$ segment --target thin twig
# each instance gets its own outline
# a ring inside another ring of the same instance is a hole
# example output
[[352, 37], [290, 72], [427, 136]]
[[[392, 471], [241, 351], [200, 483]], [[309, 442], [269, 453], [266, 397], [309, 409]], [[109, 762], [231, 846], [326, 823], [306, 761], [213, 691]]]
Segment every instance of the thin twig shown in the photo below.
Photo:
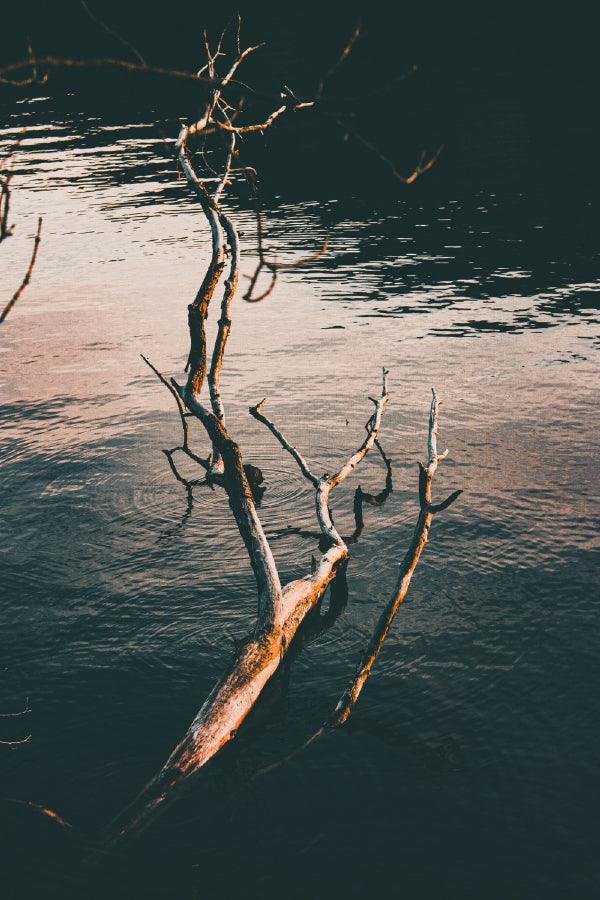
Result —
[[188, 81], [205, 86], [213, 87], [220, 82], [201, 76], [196, 73], [162, 67], [139, 64], [120, 59], [108, 58], [97, 58], [92, 60], [45, 56], [41, 57], [29, 57], [0, 67], [0, 82], [6, 84], [14, 86], [24, 86], [35, 83], [42, 83], [47, 80], [47, 74], [37, 79], [31, 77], [24, 80], [17, 80], [5, 77], [8, 74], [30, 68], [55, 68], [78, 69], [110, 68], [133, 72], [142, 72], [172, 79]]
[[34, 267], [39, 246], [42, 222], [42, 217], [39, 217], [37, 231], [34, 240], [34, 247], [28, 270], [20, 286], [6, 306], [0, 316], [0, 324], [4, 321], [28, 284]]
[[135, 47], [121, 35], [108, 26], [105, 22], [98, 18], [90, 9], [85, 0], [80, 0], [80, 4], [84, 11], [93, 22], [98, 25], [111, 36], [121, 43], [124, 46], [136, 57], [143, 67], [146, 67], [146, 61]]
[[53, 820], [66, 830], [72, 829], [72, 825], [67, 821], [53, 811], [41, 805], [31, 801], [12, 798], [7, 798], [7, 802], [28, 806], [36, 810]]
[[284, 449], [290, 453], [297, 463], [304, 477], [312, 483], [314, 487], [318, 487], [319, 479], [312, 474], [306, 462], [295, 446], [291, 446], [279, 430], [261, 411], [266, 399], [265, 397], [262, 401], [249, 409], [250, 414], [256, 419], [264, 424], [276, 438]]
[[10, 718], [19, 717], [28, 714], [32, 711], [29, 705], [29, 699], [27, 696], [26, 700], [26, 704], [24, 709], [19, 711], [15, 713], [0, 713], [0, 718]]
[[346, 59], [360, 36], [362, 21], [359, 16], [353, 34], [337, 60], [329, 70], [319, 84], [315, 97], [315, 101], [319, 101], [322, 97], [326, 86], [327, 81], [331, 78]]
[[345, 134], [360, 143], [388, 167], [395, 178], [404, 184], [409, 185], [415, 182], [424, 173], [431, 169], [439, 157], [443, 150], [443, 145], [440, 146], [432, 157], [426, 162], [426, 154], [423, 152], [417, 165], [409, 176], [403, 176], [397, 169], [394, 163], [371, 143], [360, 134], [346, 125], [342, 120], [336, 119], [338, 126], [344, 130]]
[[[171, 393], [177, 403], [183, 430], [183, 444], [179, 449], [200, 465], [207, 471], [210, 466], [211, 458], [203, 459], [193, 452], [189, 446], [189, 426], [187, 420], [187, 415], [181, 397], [173, 386], [157, 368], [143, 355], [140, 356], [144, 361]], [[173, 451], [165, 451], [167, 455]]]
[[383, 406], [387, 403], [388, 399], [387, 379], [389, 371], [383, 367], [382, 374], [382, 390], [381, 397], [377, 399], [370, 398], [376, 407], [374, 415], [369, 421], [367, 428], [367, 436], [361, 446], [342, 468], [334, 475], [327, 479], [333, 488], [347, 477], [364, 457], [375, 441], [380, 425]]

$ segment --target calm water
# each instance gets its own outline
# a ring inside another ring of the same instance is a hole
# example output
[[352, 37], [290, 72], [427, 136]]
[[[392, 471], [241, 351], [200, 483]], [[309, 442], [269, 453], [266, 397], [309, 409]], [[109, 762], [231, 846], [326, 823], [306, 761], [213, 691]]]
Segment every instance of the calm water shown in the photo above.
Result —
[[[308, 639], [271, 705], [205, 772], [190, 794], [127, 854], [92, 872], [78, 866], [82, 851], [167, 758], [243, 636], [252, 628], [255, 606], [253, 580], [224, 495], [198, 484], [190, 499], [161, 452], [179, 443], [179, 419], [172, 399], [139, 358], [143, 352], [165, 373], [181, 377], [187, 349], [186, 305], [194, 295], [210, 249], [204, 219], [175, 172], [164, 138], [176, 134], [176, 123], [151, 119], [130, 122], [59, 111], [41, 96], [16, 104], [5, 116], [0, 153], [28, 127], [16, 160], [12, 207], [16, 233], [1, 249], [1, 298], [10, 296], [26, 268], [38, 214], [44, 216], [42, 245], [32, 282], [3, 327], [1, 348], [2, 536], [0, 712], [32, 707], [26, 717], [0, 719], [1, 740], [32, 739], [16, 749], [0, 747], [5, 897], [219, 897], [588, 897], [597, 883], [599, 574], [598, 415], [600, 256], [588, 226], [598, 220], [597, 197], [574, 193], [566, 218], [542, 191], [479, 176], [485, 165], [474, 166], [468, 183], [442, 175], [412, 192], [381, 189], [370, 195], [270, 196], [264, 216], [269, 245], [282, 262], [313, 252], [329, 230], [330, 250], [318, 260], [281, 275], [275, 293], [255, 307], [238, 299], [222, 382], [230, 426], [248, 460], [262, 468], [267, 488], [259, 510], [285, 582], [305, 572], [316, 547], [312, 494], [273, 439], [248, 416], [247, 407], [267, 395], [267, 411], [318, 470], [331, 470], [361, 442], [382, 365], [389, 367], [391, 390], [380, 439], [393, 464], [394, 490], [383, 508], [365, 507], [365, 532], [351, 549], [348, 608], [329, 630]], [[424, 458], [431, 386], [441, 395], [440, 443], [451, 451], [435, 479], [435, 496], [464, 488], [460, 501], [438, 517], [409, 593], [346, 730], [333, 734], [260, 779], [250, 776], [299, 747], [333, 708], [388, 595], [416, 518], [417, 459]], [[352, 496], [357, 485], [376, 493], [385, 486], [385, 467], [374, 454], [333, 498], [336, 523], [343, 534], [353, 531]], [[246, 275], [254, 263], [254, 219], [236, 194], [230, 205], [241, 230]], [[48, 807], [73, 825], [68, 832], [25, 803]], [[200, 476], [184, 458], [180, 470], [189, 479]], [[511, 157], [510, 140], [493, 153]], [[207, 452], [199, 430], [194, 447]]]

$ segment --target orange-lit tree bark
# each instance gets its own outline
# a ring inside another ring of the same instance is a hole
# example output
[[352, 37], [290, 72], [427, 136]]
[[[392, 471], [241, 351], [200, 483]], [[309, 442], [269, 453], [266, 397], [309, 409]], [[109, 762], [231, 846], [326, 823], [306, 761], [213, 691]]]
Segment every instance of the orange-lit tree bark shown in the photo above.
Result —
[[[231, 308], [238, 284], [240, 250], [237, 230], [220, 201], [233, 170], [238, 167], [237, 144], [240, 137], [265, 130], [290, 110], [298, 110], [316, 101], [300, 102], [289, 92], [282, 94], [282, 102], [259, 123], [239, 124], [237, 115], [223, 97], [241, 62], [258, 47], [241, 50], [238, 21], [233, 60], [223, 77], [217, 76], [216, 63], [222, 56], [223, 34], [213, 54], [205, 38], [207, 63], [198, 75], [208, 78], [212, 86], [202, 114], [197, 120], [182, 127], [176, 142], [177, 162], [196, 195], [212, 235], [212, 253], [204, 279], [188, 311], [190, 342], [185, 385], [168, 379], [146, 359], [157, 376], [168, 387], [178, 403], [184, 434], [183, 450], [205, 468], [207, 480], [225, 490], [255, 576], [258, 602], [255, 627], [242, 644], [170, 757], [129, 808], [112, 825], [106, 843], [110, 846], [142, 830], [235, 734], [282, 661], [293, 638], [308, 613], [315, 608], [348, 558], [348, 546], [335, 527], [329, 507], [333, 490], [355, 470], [376, 441], [388, 395], [388, 371], [383, 369], [381, 386], [368, 419], [363, 444], [332, 474], [316, 475], [298, 450], [291, 446], [277, 426], [264, 415], [265, 400], [250, 408], [251, 415], [266, 426], [297, 464], [301, 474], [314, 488], [316, 517], [321, 535], [322, 554], [307, 574], [282, 587], [273, 555], [258, 515], [240, 447], [228, 430], [225, 405], [220, 389], [220, 375], [231, 322]], [[401, 576], [386, 615], [387, 625], [379, 626], [366, 652], [365, 659], [350, 689], [351, 701], [343, 700], [335, 715], [340, 722], [355, 701], [396, 609], [403, 598], [427, 536], [431, 519], [437, 508], [431, 504], [430, 484], [439, 460], [435, 442], [438, 401], [434, 394], [430, 417], [429, 462], [421, 477], [421, 511], [414, 538], [401, 569]], [[221, 147], [224, 161], [218, 177], [202, 177], [197, 170], [194, 153], [210, 138]], [[187, 417], [193, 416], [202, 424], [212, 448], [206, 460], [190, 451]], [[222, 283], [223, 290], [216, 338], [209, 357], [204, 323], [217, 287]], [[277, 268], [266, 265], [262, 245], [258, 264], [268, 268], [273, 279]], [[438, 508], [448, 506], [455, 498], [455, 494]], [[227, 247], [229, 255], [228, 269], [224, 278]], [[388, 491], [392, 488], [388, 464]], [[357, 518], [357, 534], [362, 524]]]

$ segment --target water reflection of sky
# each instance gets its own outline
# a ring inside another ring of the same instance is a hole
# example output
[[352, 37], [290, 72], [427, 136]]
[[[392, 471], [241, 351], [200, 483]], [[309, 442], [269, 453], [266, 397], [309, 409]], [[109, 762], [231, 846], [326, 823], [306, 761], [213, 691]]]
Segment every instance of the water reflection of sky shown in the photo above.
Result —
[[[451, 747], [461, 766], [501, 793], [509, 782], [530, 798], [532, 778], [550, 764], [567, 772], [576, 760], [587, 779], [595, 765], [585, 717], [569, 715], [597, 666], [593, 586], [598, 559], [597, 420], [599, 255], [585, 234], [586, 217], [568, 233], [536, 197], [487, 195], [483, 186], [466, 200], [414, 202], [411, 193], [366, 204], [363, 198], [271, 202], [264, 214], [266, 247], [280, 261], [295, 261], [316, 250], [329, 230], [329, 252], [302, 267], [281, 273], [275, 293], [256, 307], [237, 300], [222, 383], [229, 423], [250, 461], [262, 467], [268, 483], [260, 511], [285, 579], [310, 566], [313, 499], [278, 446], [247, 416], [247, 406], [267, 395], [267, 410], [318, 471], [327, 471], [362, 440], [383, 363], [390, 369], [390, 396], [381, 437], [394, 465], [394, 490], [383, 510], [367, 510], [368, 529], [351, 551], [351, 601], [341, 626], [310, 645], [295, 664], [288, 721], [270, 723], [269, 744], [284, 755], [290, 721], [304, 740], [313, 704], [328, 710], [330, 685], [342, 685], [392, 580], [415, 515], [416, 460], [423, 457], [431, 386], [443, 397], [439, 440], [451, 453], [440, 470], [435, 495], [464, 487], [460, 502], [436, 522], [409, 601], [369, 684], [369, 715], [390, 733], [359, 760], [363, 745], [349, 740], [339, 756], [358, 768], [383, 746], [407, 754], [405, 732], [420, 749]], [[85, 820], [84, 801], [97, 792], [97, 773], [88, 769], [87, 736], [113, 760], [112, 735], [96, 726], [100, 706], [122, 736], [141, 726], [151, 701], [162, 727], [163, 710], [172, 710], [175, 737], [253, 616], [251, 575], [225, 498], [200, 485], [189, 513], [184, 490], [173, 479], [161, 450], [177, 444], [179, 424], [172, 400], [138, 357], [143, 352], [167, 374], [182, 375], [188, 341], [185, 309], [203, 274], [210, 247], [203, 217], [178, 176], [163, 140], [166, 123], [102, 124], [75, 116], [54, 121], [42, 102], [21, 105], [0, 135], [2, 149], [19, 138], [23, 122], [31, 123], [15, 158], [12, 211], [16, 234], [0, 250], [0, 292], [6, 296], [23, 275], [38, 215], [44, 215], [42, 244], [32, 282], [4, 326], [0, 374], [6, 576], [1, 614], [15, 703], [22, 692], [22, 671], [52, 710], [57, 769], [70, 786], [75, 814]], [[107, 816], [137, 787], [141, 756], [150, 771], [167, 748], [153, 736], [107, 773]], [[382, 463], [371, 457], [335, 500], [336, 523], [345, 534], [352, 531], [352, 491], [383, 487]], [[235, 195], [230, 202], [242, 233], [243, 275], [249, 275], [256, 257], [254, 216]], [[63, 697], [78, 681], [93, 698], [97, 678], [102, 699], [72, 717]], [[556, 797], [570, 822], [579, 821], [567, 786]], [[511, 830], [526, 842], [530, 828], [515, 813]], [[65, 741], [80, 758], [62, 760]], [[101, 685], [115, 671], [119, 690]], [[455, 802], [470, 805], [461, 786]], [[543, 784], [557, 785], [552, 768]]]
[[[524, 196], [500, 197], [480, 191], [471, 198], [424, 206], [401, 197], [378, 213], [352, 198], [327, 202], [279, 203], [264, 212], [266, 250], [279, 261], [294, 261], [317, 249], [328, 231], [331, 243], [326, 255], [281, 275], [276, 294], [257, 308], [238, 302], [224, 383], [237, 386], [230, 403], [240, 415], [247, 403], [270, 391], [275, 405], [295, 419], [298, 382], [323, 411], [343, 384], [345, 418], [371, 388], [380, 363], [392, 368], [392, 382], [408, 378], [416, 396], [401, 396], [408, 418], [417, 424], [431, 382], [453, 399], [452, 419], [470, 409], [461, 425], [477, 430], [481, 416], [489, 428], [508, 429], [500, 446], [505, 450], [508, 435], [528, 422], [531, 407], [562, 401], [569, 408], [572, 382], [591, 390], [598, 366], [598, 252], [582, 259], [579, 250], [556, 258], [554, 225]], [[167, 123], [109, 124], [79, 118], [44, 121], [44, 99], [27, 116], [18, 111], [1, 134], [4, 147], [21, 138], [15, 164], [13, 214], [17, 227], [3, 270], [3, 285], [18, 281], [37, 214], [45, 216], [43, 244], [34, 279], [8, 329], [11, 352], [5, 351], [4, 385], [15, 401], [3, 419], [4, 433], [20, 435], [14, 445], [29, 453], [72, 453], [91, 444], [101, 453], [131, 429], [123, 427], [129, 410], [134, 414], [171, 410], [170, 402], [135, 361], [137, 352], [146, 352], [162, 366], [177, 367], [187, 342], [185, 320], [178, 312], [197, 285], [209, 248], [203, 217], [174, 170], [163, 135]], [[232, 202], [242, 236], [244, 276], [249, 274], [256, 258], [254, 217], [234, 194]], [[488, 472], [488, 485], [501, 497], [508, 474], [503, 463]], [[35, 382], [38, 396], [21, 426], [15, 426], [15, 414]], [[391, 406], [392, 425], [407, 433]], [[21, 117], [29, 126], [22, 136]]]
[[[414, 314], [434, 315], [438, 310], [453, 307], [453, 325], [443, 324], [443, 333], [464, 336], [489, 331], [507, 332], [550, 327], [573, 316], [597, 324], [600, 258], [598, 250], [589, 246], [589, 238], [579, 246], [571, 228], [566, 235], [547, 208], [520, 194], [503, 198], [480, 191], [473, 197], [425, 207], [403, 197], [357, 219], [352, 199], [327, 203], [280, 204], [267, 214], [267, 245], [279, 259], [292, 261], [318, 247], [325, 233], [330, 232], [330, 250], [322, 259], [303, 268], [301, 277], [315, 280], [320, 298], [369, 304], [359, 315], [403, 317]], [[108, 249], [109, 235], [140, 231], [130, 239], [155, 253], [157, 244], [183, 244], [194, 233], [200, 242], [205, 239], [203, 225], [171, 162], [168, 135], [169, 123], [103, 124], [75, 116], [70, 120], [38, 122], [45, 99], [13, 114], [14, 123], [0, 130], [3, 146], [20, 141], [15, 177], [26, 176], [21, 187], [23, 198], [35, 193], [38, 212], [50, 205], [57, 235], [105, 234], [97, 249], [105, 248], [104, 261], [124, 259], [122, 247]], [[255, 226], [246, 209], [240, 212], [241, 227], [250, 257]], [[440, 334], [437, 324], [429, 325], [432, 334]]]

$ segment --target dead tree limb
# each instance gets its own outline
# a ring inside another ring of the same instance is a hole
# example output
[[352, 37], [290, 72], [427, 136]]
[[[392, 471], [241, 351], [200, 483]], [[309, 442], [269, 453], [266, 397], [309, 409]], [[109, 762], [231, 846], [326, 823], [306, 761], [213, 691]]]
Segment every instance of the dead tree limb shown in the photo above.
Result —
[[29, 742], [32, 736], [30, 733], [26, 738], [18, 740], [6, 741], [0, 739], [0, 745], [9, 747], [12, 749], [22, 745]]
[[120, 43], [133, 54], [142, 66], [146, 67], [146, 62], [137, 49], [121, 35], [99, 18], [95, 14], [84, 0], [80, 0], [80, 5], [87, 16], [97, 25], [109, 35]]
[[[448, 454], [448, 450], [438, 457], [437, 448], [437, 425], [440, 400], [434, 390], [430, 410], [428, 440], [428, 466], [419, 463], [419, 492], [420, 510], [410, 545], [401, 564], [395, 587], [378, 620], [355, 672], [331, 715], [318, 730], [300, 747], [282, 759], [256, 772], [252, 778], [258, 778], [288, 762], [328, 731], [341, 725], [347, 720], [371, 671], [372, 667], [389, 631], [394, 617], [407, 594], [412, 577], [423, 549], [427, 542], [430, 527], [434, 514], [448, 508], [463, 491], [457, 490], [439, 504], [431, 504], [431, 482], [439, 464]], [[387, 496], [387, 486], [381, 494]], [[387, 476], [391, 479], [389, 466]]]
[[[236, 57], [222, 82], [213, 91], [200, 120], [182, 128], [176, 144], [177, 159], [197, 197], [212, 232], [212, 253], [204, 280], [189, 310], [190, 348], [186, 386], [171, 382], [185, 406], [202, 423], [213, 447], [209, 478], [225, 490], [257, 580], [258, 608], [256, 628], [243, 643], [231, 665], [208, 698], [184, 738], [160, 772], [140, 795], [127, 821], [116, 828], [116, 839], [145, 826], [185, 780], [200, 769], [235, 733], [279, 663], [302, 621], [322, 596], [340, 562], [347, 557], [347, 548], [332, 522], [328, 506], [329, 493], [347, 477], [371, 447], [379, 430], [382, 409], [387, 400], [387, 372], [384, 372], [381, 397], [373, 401], [375, 406], [363, 444], [335, 474], [317, 478], [304, 464], [303, 472], [314, 485], [318, 523], [329, 546], [312, 572], [282, 588], [274, 559], [256, 511], [238, 445], [227, 432], [224, 408], [219, 388], [219, 377], [230, 324], [230, 307], [237, 284], [239, 268], [239, 246], [236, 228], [218, 203], [230, 172], [237, 134], [248, 126], [229, 127], [224, 171], [212, 195], [194, 169], [188, 142], [216, 122], [227, 121], [227, 111], [221, 100], [221, 91], [233, 75], [242, 59], [256, 47], [241, 52], [238, 44]], [[231, 266], [224, 288], [221, 312], [208, 380], [211, 406], [206, 406], [201, 397], [207, 362], [205, 320], [211, 300], [224, 268], [225, 240], [230, 248]], [[208, 72], [213, 76], [215, 58], [207, 44]], [[288, 446], [278, 431], [271, 426], [284, 446]], [[167, 380], [152, 366], [161, 381]]]
[[10, 182], [13, 176], [12, 166], [13, 160], [13, 156], [10, 151], [5, 157], [0, 160], [0, 243], [12, 233], [12, 229], [9, 225], [10, 193]]
[[[332, 522], [328, 506], [329, 493], [349, 475], [374, 443], [387, 395], [386, 373], [381, 397], [375, 401], [376, 409], [370, 420], [369, 433], [362, 445], [334, 475], [313, 476], [305, 463], [298, 465], [315, 488], [317, 516], [321, 530], [330, 545], [312, 572], [280, 589], [278, 576], [273, 566], [277, 582], [259, 604], [256, 628], [241, 646], [228, 669], [214, 688], [182, 740], [162, 769], [139, 796], [125, 823], [118, 825], [109, 844], [149, 824], [160, 809], [177, 796], [177, 791], [191, 775], [196, 773], [233, 737], [278, 666], [304, 618], [318, 603], [340, 564], [347, 558], [348, 549]], [[252, 499], [245, 493], [240, 451], [212, 413], [197, 411], [212, 441], [218, 445], [224, 461], [223, 483], [240, 530], [248, 548], [245, 530], [250, 528]], [[259, 596], [265, 589], [257, 572]], [[281, 445], [292, 450], [283, 437], [279, 435]], [[300, 454], [293, 450], [292, 454], [299, 463]], [[266, 571], [270, 567], [265, 560], [263, 566]], [[271, 425], [273, 433], [281, 434]]]
[[371, 671], [372, 666], [386, 637], [394, 617], [400, 605], [406, 597], [411, 579], [422, 551], [427, 542], [430, 527], [434, 514], [450, 506], [463, 491], [456, 491], [440, 504], [434, 505], [431, 501], [431, 483], [439, 462], [448, 456], [448, 449], [439, 457], [437, 453], [437, 426], [439, 402], [434, 389], [430, 412], [428, 448], [428, 463], [426, 467], [420, 463], [419, 486], [420, 512], [409, 548], [400, 567], [397, 581], [393, 593], [380, 617], [363, 655], [356, 672], [337, 705], [333, 714], [326, 724], [330, 727], [334, 727], [346, 721]]
[[389, 170], [395, 179], [406, 185], [413, 184], [419, 177], [427, 172], [434, 166], [443, 150], [443, 145], [440, 145], [435, 153], [428, 158], [425, 150], [421, 155], [417, 164], [410, 175], [406, 176], [401, 174], [392, 160], [375, 147], [372, 143], [342, 120], [337, 117], [336, 122], [339, 128], [343, 130], [346, 137], [351, 138], [364, 147], [384, 164]]
[[32, 711], [29, 705], [29, 698], [26, 698], [26, 702], [25, 707], [17, 712], [11, 713], [0, 713], [0, 718], [14, 718], [29, 714]]
[[[0, 67], [0, 83], [14, 87], [20, 87], [36, 84], [45, 84], [49, 78], [47, 72], [40, 76], [38, 69], [110, 69], [154, 75], [165, 78], [190, 82], [202, 86], [206, 85], [211, 86], [211, 80], [196, 73], [156, 66], [145, 65], [116, 58], [102, 58], [90, 59], [62, 58], [49, 56], [31, 56]], [[29, 77], [21, 78], [15, 78], [14, 74], [30, 69], [32, 73]]]
[[[225, 490], [255, 576], [259, 604], [255, 627], [239, 647], [235, 655], [169, 759], [132, 804], [112, 825], [105, 848], [140, 832], [178, 796], [180, 790], [234, 736], [273, 674], [277, 671], [296, 632], [308, 613], [314, 609], [348, 558], [348, 547], [334, 525], [329, 506], [331, 492], [353, 472], [377, 440], [384, 407], [388, 400], [388, 372], [384, 368], [380, 396], [371, 399], [374, 409], [366, 424], [366, 437], [361, 445], [334, 474], [316, 475], [299, 451], [288, 442], [280, 429], [263, 414], [264, 400], [250, 409], [250, 413], [267, 427], [282, 446], [294, 458], [302, 475], [314, 487], [316, 514], [324, 550], [310, 572], [282, 587], [273, 555], [257, 513], [238, 444], [228, 432], [219, 379], [231, 322], [231, 305], [239, 279], [239, 243], [236, 227], [219, 203], [236, 161], [236, 142], [239, 136], [266, 129], [297, 102], [288, 90], [283, 104], [258, 124], [233, 124], [223, 93], [244, 58], [258, 47], [240, 48], [238, 20], [234, 59], [223, 78], [217, 78], [216, 66], [225, 34], [213, 54], [205, 35], [206, 63], [201, 72], [207, 71], [212, 88], [201, 118], [182, 127], [176, 142], [176, 157], [189, 185], [195, 193], [211, 231], [212, 253], [203, 282], [188, 310], [190, 338], [186, 385], [169, 382], [152, 364], [148, 363], [162, 383], [177, 397], [187, 447], [187, 417], [190, 413], [201, 423], [213, 448], [206, 479]], [[217, 184], [195, 171], [192, 143], [212, 135], [224, 140], [225, 160]], [[208, 373], [205, 322], [213, 295], [224, 271], [226, 245], [230, 255], [230, 268], [225, 281], [217, 332]], [[430, 433], [430, 460], [422, 486], [421, 539], [424, 544], [434, 508], [431, 504], [429, 486], [439, 459]], [[434, 397], [430, 427], [435, 432], [437, 401]], [[208, 402], [201, 396], [205, 379], [208, 383]], [[411, 575], [422, 547], [421, 543], [410, 569]], [[407, 590], [410, 577], [402, 581], [402, 591]]]
[[174, 398], [176, 402], [180, 415], [183, 433], [183, 442], [181, 446], [165, 451], [172, 466], [172, 454], [179, 449], [194, 461], [200, 465], [207, 471], [210, 467], [211, 459], [210, 455], [205, 459], [197, 455], [189, 446], [189, 427], [187, 419], [189, 414], [185, 410], [182, 399], [179, 394], [173, 386], [157, 368], [142, 354], [141, 357], [144, 361], [153, 371], [161, 382], [169, 391]]
[[37, 230], [34, 239], [34, 246], [28, 269], [19, 287], [7, 304], [0, 315], [0, 325], [4, 321], [30, 281], [31, 276], [36, 260], [39, 245], [41, 238], [42, 217], [39, 216]]
[[[13, 150], [0, 160], [0, 243], [13, 234], [13, 228], [9, 223], [10, 197], [10, 184], [13, 174], [12, 166], [13, 160]], [[0, 324], [2, 324], [29, 283], [35, 264], [41, 237], [42, 217], [39, 216], [32, 254], [28, 268], [21, 283], [0, 314]]]

